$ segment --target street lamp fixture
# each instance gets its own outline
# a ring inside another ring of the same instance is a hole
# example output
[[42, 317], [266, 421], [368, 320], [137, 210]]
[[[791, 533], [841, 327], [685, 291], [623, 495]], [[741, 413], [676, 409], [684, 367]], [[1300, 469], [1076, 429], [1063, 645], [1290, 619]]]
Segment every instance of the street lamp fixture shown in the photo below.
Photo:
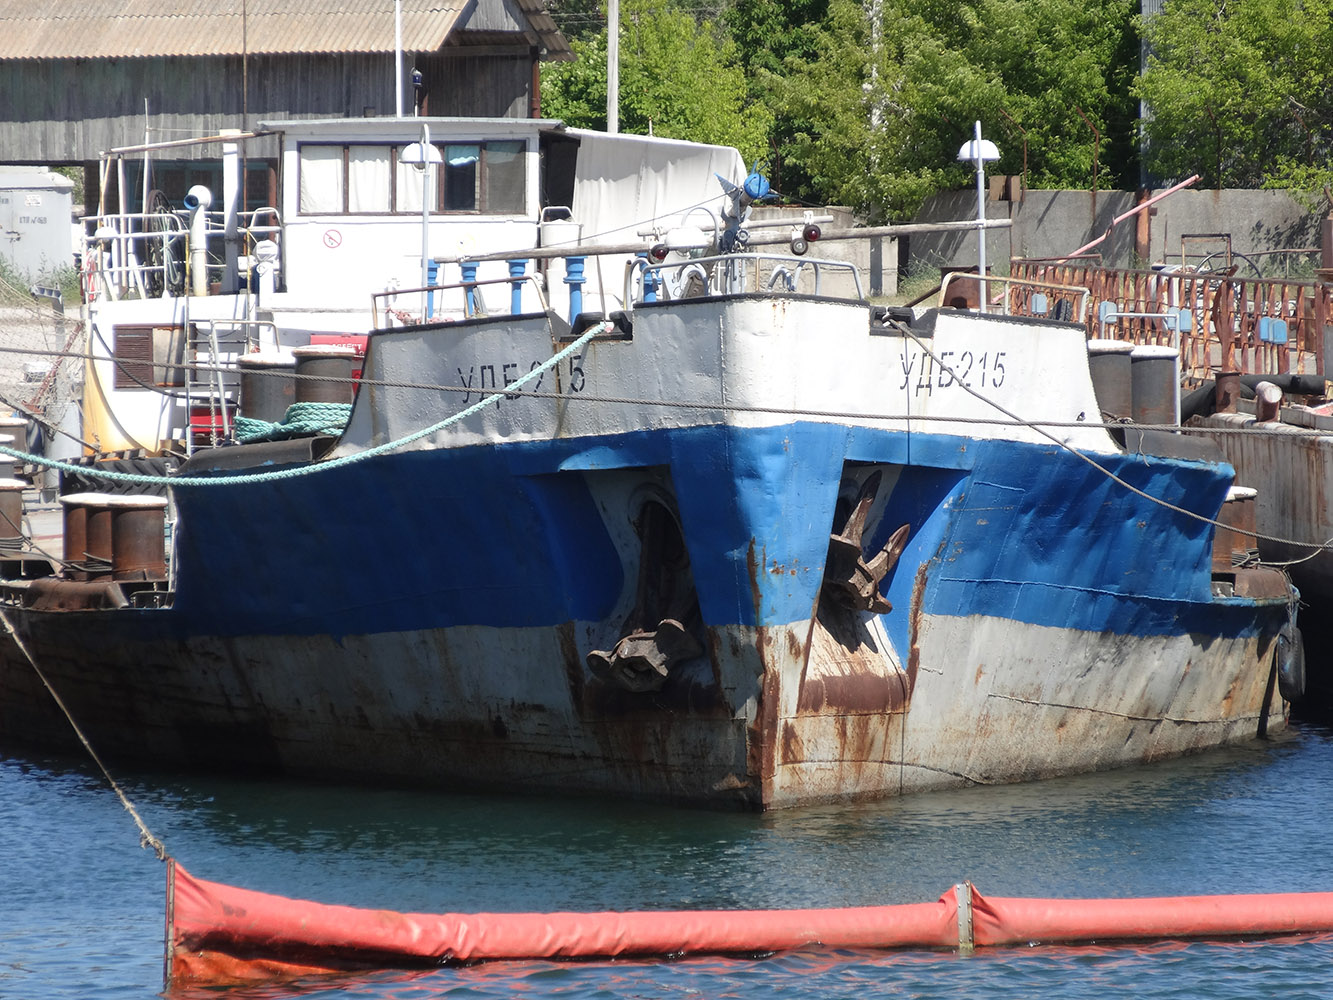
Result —
[[974, 138], [964, 143], [960, 149], [957, 158], [960, 162], [975, 162], [977, 190], [978, 255], [979, 267], [978, 281], [979, 295], [979, 310], [985, 313], [987, 296], [986, 287], [985, 180], [984, 165], [986, 161], [997, 161], [1000, 155], [996, 145], [991, 141], [982, 138], [980, 120], [975, 122]]
[[431, 168], [444, 162], [439, 149], [430, 142], [429, 125], [423, 122], [421, 128], [421, 138], [419, 142], [408, 144], [401, 149], [398, 159], [401, 164], [414, 166], [422, 174], [421, 271], [422, 302], [421, 317], [423, 322], [427, 321], [429, 273], [429, 225]]

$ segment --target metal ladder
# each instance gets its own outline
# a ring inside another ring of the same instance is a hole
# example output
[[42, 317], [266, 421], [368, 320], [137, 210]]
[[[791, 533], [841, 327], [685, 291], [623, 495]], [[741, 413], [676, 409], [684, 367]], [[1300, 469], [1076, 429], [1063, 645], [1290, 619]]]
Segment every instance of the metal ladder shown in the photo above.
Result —
[[248, 347], [247, 320], [209, 320], [196, 323], [187, 319], [187, 348], [188, 356], [185, 387], [186, 415], [185, 446], [187, 455], [192, 455], [197, 448], [215, 446], [231, 437], [233, 420], [239, 396], [239, 371], [236, 360]]

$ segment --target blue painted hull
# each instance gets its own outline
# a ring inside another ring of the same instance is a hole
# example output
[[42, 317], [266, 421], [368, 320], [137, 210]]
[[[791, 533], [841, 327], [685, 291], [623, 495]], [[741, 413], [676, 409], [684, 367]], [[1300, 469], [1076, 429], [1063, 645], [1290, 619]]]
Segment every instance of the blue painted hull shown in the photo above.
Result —
[[[177, 490], [175, 593], [169, 607], [70, 612], [18, 606], [9, 611], [27, 646], [101, 750], [112, 755], [353, 779], [608, 793], [760, 808], [1069, 773], [1182, 753], [1256, 736], [1283, 724], [1285, 705], [1275, 691], [1274, 650], [1293, 595], [1277, 570], [1213, 573], [1211, 524], [1224, 503], [1233, 473], [1223, 462], [1104, 451], [1091, 463], [1054, 443], [892, 425], [891, 421], [640, 419], [606, 403], [576, 432], [504, 400], [479, 443], [454, 439], [269, 483]], [[852, 494], [870, 496], [863, 548], [874, 553], [905, 527], [906, 540], [871, 609], [842, 606], [829, 597], [830, 534], [842, 530]], [[11, 647], [0, 662], [0, 727], [19, 739], [52, 742], [64, 731], [22, 656]], [[669, 618], [698, 645], [673, 657], [649, 690], [595, 668], [598, 656]], [[669, 337], [637, 336], [598, 349], [625, 352], [614, 372], [658, 371], [647, 352], [670, 349]], [[734, 304], [738, 330], [758, 306]], [[417, 351], [425, 335], [406, 330], [399, 341]], [[450, 331], [452, 345], [488, 328]], [[701, 327], [681, 304], [682, 330]], [[903, 348], [902, 373], [918, 364]], [[436, 418], [410, 410], [423, 427]]]
[[[669, 467], [704, 620], [717, 626], [778, 626], [809, 617], [816, 601], [844, 461], [903, 465], [907, 436], [796, 423], [760, 429], [692, 428], [618, 439], [510, 445], [385, 456], [373, 476], [353, 466], [282, 484], [183, 493], [179, 498], [179, 583], [172, 621], [173, 635], [335, 635], [472, 626], [529, 628], [603, 619], [623, 587], [624, 571], [587, 483], [607, 470]], [[1230, 636], [1255, 634], [1257, 621], [1211, 596], [1210, 526], [1135, 496], [1060, 449], [1000, 441], [974, 442], [960, 456], [956, 439], [913, 436], [914, 464], [901, 475], [880, 519], [879, 545], [899, 523], [912, 524], [911, 541], [884, 592], [895, 606], [907, 605], [914, 580], [903, 568], [934, 562], [920, 608], [927, 614], [1000, 616], [1031, 624], [1130, 635], [1209, 633]], [[1144, 491], [1212, 517], [1220, 509], [1232, 476], [1228, 466], [1126, 456], [1101, 460], [1109, 470]], [[904, 622], [885, 621], [900, 648], [907, 642]]]

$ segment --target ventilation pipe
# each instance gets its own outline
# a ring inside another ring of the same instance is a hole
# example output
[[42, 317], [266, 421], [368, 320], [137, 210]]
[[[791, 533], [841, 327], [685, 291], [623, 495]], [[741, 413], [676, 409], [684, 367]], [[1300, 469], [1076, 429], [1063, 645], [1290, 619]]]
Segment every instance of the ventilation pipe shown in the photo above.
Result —
[[194, 185], [187, 193], [184, 200], [184, 205], [190, 212], [189, 236], [191, 285], [191, 294], [198, 296], [208, 295], [207, 246], [207, 211], [213, 201], [210, 190], [202, 185]]

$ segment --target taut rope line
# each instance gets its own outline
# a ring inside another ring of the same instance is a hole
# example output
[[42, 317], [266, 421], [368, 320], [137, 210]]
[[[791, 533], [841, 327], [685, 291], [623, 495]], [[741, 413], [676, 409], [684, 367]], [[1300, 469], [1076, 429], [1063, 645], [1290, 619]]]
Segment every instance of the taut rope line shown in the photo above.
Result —
[[81, 743], [108, 782], [123, 806], [133, 819], [140, 832], [140, 846], [151, 847], [159, 861], [168, 859], [164, 843], [151, 832], [131, 801], [113, 777], [88, 740], [62, 699], [38, 664], [2, 607], [0, 607], [0, 623], [13, 640], [64, 715]]
[[956, 378], [954, 371], [947, 365], [914, 333], [905, 324], [894, 324], [913, 340], [934, 362], [956, 379], [965, 391], [1002, 413], [1011, 420], [1027, 427], [1084, 462], [1116, 484], [1136, 495], [1173, 512], [1219, 528], [1225, 528], [1243, 536], [1297, 546], [1312, 548], [1316, 552], [1333, 548], [1333, 539], [1325, 542], [1304, 542], [1269, 535], [1226, 524], [1152, 495], [1126, 481], [1089, 456], [1070, 445], [1045, 429], [1043, 425], [1023, 420], [997, 402], [983, 395]]
[[[541, 365], [499, 391], [488, 394], [460, 412], [412, 434], [357, 453], [293, 469], [225, 477], [161, 477], [92, 469], [88, 466], [51, 460], [0, 444], [0, 453], [20, 460], [74, 474], [139, 485], [167, 485], [172, 488], [247, 485], [263, 483], [317, 473], [379, 456], [439, 431], [474, 414], [500, 397], [516, 395], [535, 398], [576, 398], [580, 401], [744, 412], [783, 413], [812, 417], [899, 420], [947, 423], [956, 422], [1027, 427], [1083, 461], [1110, 480], [1150, 502], [1203, 523], [1230, 530], [1239, 535], [1311, 550], [1309, 558], [1321, 551], [1333, 550], [1333, 540], [1314, 542], [1271, 535], [1226, 524], [1151, 495], [1122, 479], [1087, 455], [1047, 431], [1046, 427], [1113, 428], [1120, 424], [1075, 423], [1025, 420], [967, 385], [964, 390], [1008, 417], [1004, 420], [936, 415], [872, 414], [814, 410], [784, 410], [772, 407], [660, 400], [650, 401], [608, 396], [583, 395], [572, 397], [557, 393], [522, 391], [522, 386], [559, 363], [596, 336], [608, 332], [606, 323], [596, 324]], [[402, 388], [468, 392], [465, 387], [368, 379], [362, 383]], [[915, 343], [943, 370], [955, 374], [917, 335], [901, 323], [894, 325]], [[1222, 433], [1271, 433], [1263, 430], [1220, 429]], [[352, 379], [316, 377], [326, 381], [356, 381]], [[1272, 565], [1288, 565], [1302, 559]]]

